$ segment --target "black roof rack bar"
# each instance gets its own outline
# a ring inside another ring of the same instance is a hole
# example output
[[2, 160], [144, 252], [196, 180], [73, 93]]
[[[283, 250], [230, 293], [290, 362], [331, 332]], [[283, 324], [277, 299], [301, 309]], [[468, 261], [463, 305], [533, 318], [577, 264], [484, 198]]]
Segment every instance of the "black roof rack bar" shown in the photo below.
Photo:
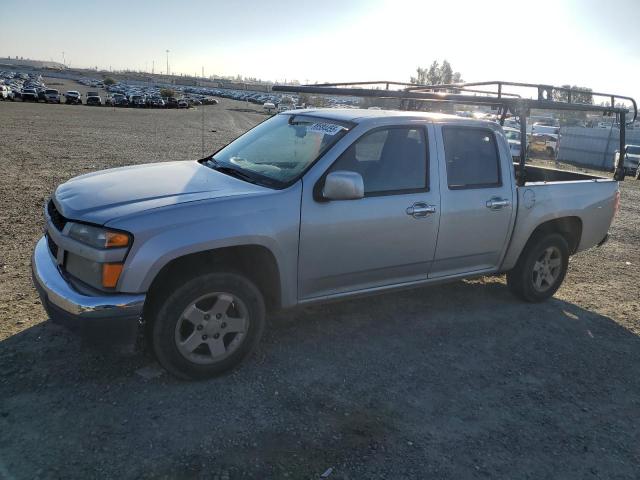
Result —
[[[626, 107], [616, 106], [616, 101], [628, 101], [632, 104], [633, 115], [628, 123], [633, 123], [637, 118], [638, 110], [636, 101], [632, 97], [598, 92], [587, 92], [593, 97], [606, 97], [611, 105], [600, 105], [576, 102], [574, 93], [582, 94], [584, 90], [529, 83], [497, 81], [446, 84], [442, 85], [425, 85], [388, 81], [371, 81], [367, 82], [350, 82], [307, 85], [274, 85], [273, 91], [314, 94], [365, 97], [435, 100], [443, 100], [461, 104], [494, 105], [502, 103], [509, 107], [517, 99], [521, 107], [533, 109], [550, 109], [601, 112], [607, 114], [629, 112]], [[520, 99], [519, 95], [505, 92], [503, 87], [536, 88], [538, 95], [538, 99]], [[567, 92], [567, 101], [553, 100], [553, 92]], [[497, 86], [497, 92], [471, 89], [478, 86]], [[469, 95], [464, 93], [483, 93], [484, 97]], [[366, 86], [377, 86], [385, 88], [362, 88]], [[440, 90], [452, 90], [457, 93], [444, 92]], [[400, 89], [390, 89], [391, 86], [404, 88]]]
[[[637, 118], [638, 110], [636, 101], [631, 97], [614, 94], [597, 92], [578, 88], [559, 87], [548, 85], [536, 84], [517, 82], [495, 81], [487, 81], [485, 82], [477, 82], [457, 83], [442, 85], [415, 86], [416, 89], [448, 90], [455, 89], [463, 91], [473, 91], [467, 87], [476, 87], [493, 86], [497, 87], [498, 92], [488, 92], [500, 98], [504, 94], [503, 87], [532, 88], [537, 90], [538, 100], [550, 100], [556, 102], [553, 98], [553, 92], [563, 92], [567, 94], [567, 100], [562, 102], [574, 105], [592, 105], [582, 102], [575, 102], [576, 94], [583, 94], [587, 93], [593, 97], [605, 97], [610, 103], [608, 111], [613, 111], [619, 113], [619, 109], [626, 109], [626, 107], [616, 107], [616, 101], [627, 101], [631, 103], [634, 115], [628, 123], [633, 123]], [[409, 90], [415, 89], [410, 87]]]
[[[330, 83], [310, 85], [274, 85], [272, 91], [321, 95], [384, 98], [475, 105], [486, 105], [502, 109], [500, 120], [504, 120], [507, 111], [520, 117], [520, 129], [521, 145], [527, 145], [526, 121], [531, 109], [598, 112], [608, 115], [615, 113], [619, 120], [620, 130], [620, 152], [624, 152], [626, 137], [626, 115], [630, 110], [615, 103], [622, 101], [630, 102], [633, 109], [632, 123], [637, 119], [638, 113], [637, 103], [631, 97], [549, 85], [499, 81], [445, 84], [441, 85], [424, 85], [387, 81], [367, 81], [363, 82]], [[523, 98], [504, 92], [504, 87], [533, 88], [537, 89], [537, 99]], [[607, 97], [611, 105], [600, 105], [574, 101], [578, 94], [588, 93], [592, 97]], [[518, 176], [518, 185], [524, 185], [526, 180], [525, 160], [526, 156], [526, 148], [521, 148]], [[614, 166], [614, 179], [623, 180], [625, 176], [623, 164], [624, 155], [620, 155], [618, 164]], [[566, 92], [566, 101], [553, 100], [554, 92]], [[492, 87], [497, 87], [497, 92], [476, 89], [471, 87]], [[469, 95], [472, 93], [481, 93], [481, 95]]]

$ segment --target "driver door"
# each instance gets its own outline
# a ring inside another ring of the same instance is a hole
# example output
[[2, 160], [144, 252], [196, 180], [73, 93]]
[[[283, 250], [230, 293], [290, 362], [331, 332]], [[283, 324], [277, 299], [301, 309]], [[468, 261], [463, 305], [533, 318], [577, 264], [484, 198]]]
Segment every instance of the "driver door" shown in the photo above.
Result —
[[429, 142], [431, 138], [427, 126], [411, 124], [377, 128], [362, 135], [335, 161], [328, 171], [350, 171], [359, 173], [363, 178], [365, 194], [361, 199], [327, 201], [314, 195], [314, 184], [304, 184], [301, 216], [298, 279], [300, 300], [336, 295], [426, 279], [435, 253], [439, 215], [439, 187], [436, 163], [429, 161], [429, 152], [437, 150]]

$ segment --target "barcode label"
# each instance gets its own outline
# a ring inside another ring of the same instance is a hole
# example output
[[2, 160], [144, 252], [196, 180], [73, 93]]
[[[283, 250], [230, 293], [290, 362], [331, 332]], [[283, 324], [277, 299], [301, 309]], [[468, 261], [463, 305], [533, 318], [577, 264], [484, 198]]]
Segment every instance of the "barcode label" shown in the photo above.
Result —
[[315, 132], [333, 136], [345, 128], [344, 126], [334, 124], [326, 123], [315, 123], [306, 128], [308, 132]]

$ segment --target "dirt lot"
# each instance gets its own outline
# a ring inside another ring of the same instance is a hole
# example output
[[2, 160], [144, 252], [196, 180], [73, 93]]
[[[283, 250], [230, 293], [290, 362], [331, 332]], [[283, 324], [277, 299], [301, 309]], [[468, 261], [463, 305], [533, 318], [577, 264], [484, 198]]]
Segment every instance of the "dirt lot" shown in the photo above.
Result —
[[[30, 282], [30, 252], [42, 229], [42, 204], [58, 183], [81, 173], [126, 164], [200, 158], [202, 110], [160, 111], [11, 103], [0, 103], [0, 470], [0, 479], [47, 478], [318, 478], [331, 467], [330, 479], [497, 478], [520, 479], [563, 478], [638, 478], [640, 474], [640, 252], [640, 182], [628, 181], [622, 185], [622, 207], [607, 245], [572, 257], [568, 278], [554, 300], [540, 305], [522, 304], [509, 294], [502, 278], [496, 277], [297, 310], [274, 316], [257, 354], [235, 373], [208, 382], [184, 383], [162, 373], [148, 355], [115, 356], [83, 346], [78, 339], [48, 322]], [[265, 117], [244, 111], [245, 104], [223, 100], [220, 105], [206, 108], [206, 151], [214, 150]]]

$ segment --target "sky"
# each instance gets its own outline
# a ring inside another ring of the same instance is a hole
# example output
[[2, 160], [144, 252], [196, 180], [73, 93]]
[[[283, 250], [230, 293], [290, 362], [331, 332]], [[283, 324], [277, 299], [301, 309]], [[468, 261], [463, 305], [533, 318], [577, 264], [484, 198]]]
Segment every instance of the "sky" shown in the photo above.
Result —
[[296, 79], [302, 82], [378, 80], [408, 81], [418, 66], [427, 66], [434, 60], [447, 59], [466, 81], [503, 80], [561, 85], [571, 84], [640, 98], [640, 0], [458, 0], [454, 1], [404, 0], [327, 0], [310, 2], [303, 0], [246, 0], [218, 1], [112, 0], [105, 2], [70, 0], [63, 2], [30, 1], [28, 9], [38, 15], [4, 15], [24, 10], [24, 0], [1, 0], [3, 13], [0, 17], [0, 57], [17, 55], [42, 60], [66, 61], [69, 66], [124, 69], [165, 72], [167, 48], [171, 73], [198, 74], [239, 75], [277, 81]]

